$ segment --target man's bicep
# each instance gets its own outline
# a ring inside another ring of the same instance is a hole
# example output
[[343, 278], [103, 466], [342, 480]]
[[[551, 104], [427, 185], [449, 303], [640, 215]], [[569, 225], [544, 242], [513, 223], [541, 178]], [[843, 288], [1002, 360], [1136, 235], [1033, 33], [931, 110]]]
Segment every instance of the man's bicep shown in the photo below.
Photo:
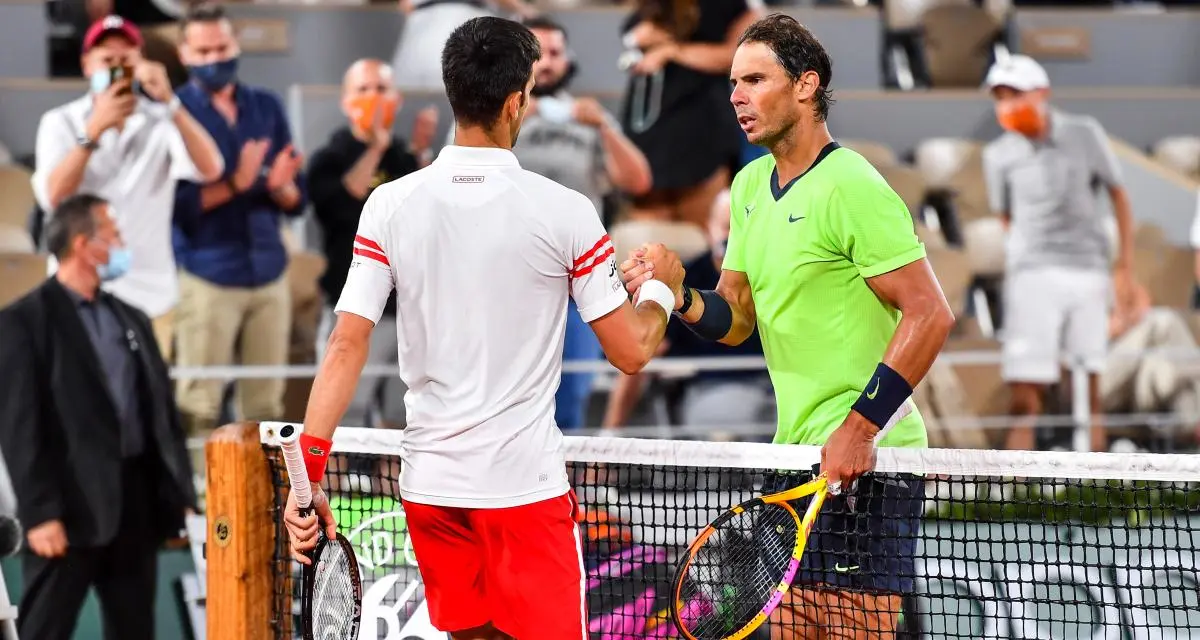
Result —
[[1110, 140], [1102, 125], [1097, 121], [1093, 121], [1089, 127], [1093, 148], [1093, 153], [1089, 154], [1093, 167], [1093, 171], [1109, 188], [1120, 188], [1123, 183], [1121, 168]]
[[928, 302], [940, 300], [942, 304], [946, 304], [944, 294], [928, 260], [923, 257], [892, 270], [867, 279], [867, 284], [881, 299], [902, 312]]

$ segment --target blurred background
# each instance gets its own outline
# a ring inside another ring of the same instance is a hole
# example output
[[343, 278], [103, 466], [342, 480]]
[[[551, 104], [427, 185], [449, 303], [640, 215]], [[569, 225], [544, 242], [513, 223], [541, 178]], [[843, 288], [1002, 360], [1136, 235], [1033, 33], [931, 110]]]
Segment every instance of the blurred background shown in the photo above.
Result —
[[[1044, 449], [1085, 449], [1093, 412], [1103, 414], [1106, 447], [1116, 451], [1195, 452], [1200, 434], [1200, 302], [1196, 245], [1200, 195], [1200, 15], [1196, 1], [1104, 2], [973, 0], [614, 2], [596, 0], [460, 3], [475, 11], [550, 18], [539, 37], [550, 37], [558, 62], [544, 71], [557, 99], [587, 105], [527, 127], [522, 163], [593, 195], [619, 255], [647, 241], [663, 241], [692, 264], [718, 265], [730, 214], [722, 191], [735, 171], [762, 152], [744, 142], [713, 151], [715, 168], [698, 179], [674, 176], [671, 148], [683, 137], [709, 136], [707, 124], [648, 135], [657, 121], [674, 119], [670, 71], [637, 66], [644, 53], [628, 31], [648, 5], [702, 11], [701, 26], [719, 44], [740, 21], [777, 10], [793, 15], [819, 37], [833, 59], [831, 131], [837, 140], [867, 157], [907, 204], [958, 322], [950, 342], [915, 396], [929, 427], [931, 447], [1004, 448], [1015, 410], [1001, 373], [1005, 299], [1027, 293], [1006, 288], [1006, 229], [989, 202], [983, 148], [1003, 134], [984, 80], [989, 68], [1017, 53], [1033, 57], [1046, 72], [1055, 109], [1095, 118], [1106, 134], [1133, 212], [1133, 272], [1139, 303], [1112, 310], [1108, 358], [1097, 398], [1077, 392], [1083, 369], [1067, 361], [1060, 382], [1047, 386], [1035, 446]], [[229, 354], [199, 358], [178, 331], [159, 345], [171, 370], [200, 494], [204, 488], [202, 442], [213, 426], [243, 419], [301, 420], [338, 284], [325, 276], [349, 251], [327, 211], [363, 198], [323, 200], [316, 183], [326, 171], [339, 172], [316, 161], [345, 151], [337, 135], [348, 123], [346, 95], [361, 78], [345, 74], [360, 59], [396, 61], [395, 159], [379, 161], [370, 188], [424, 165], [452, 138], [453, 118], [438, 82], [407, 67], [409, 59], [437, 60], [436, 42], [413, 55], [414, 23], [456, 2], [316, 0], [305, 2], [223, 2], [240, 52], [236, 81], [279, 99], [289, 137], [304, 161], [293, 181], [307, 191], [298, 209], [277, 214], [265, 232], [285, 250], [286, 321], [271, 329], [287, 346], [267, 358], [249, 358], [248, 325], [233, 328]], [[43, 285], [49, 263], [43, 231], [50, 206], [35, 194], [35, 171], [52, 171], [37, 154], [45, 114], [87, 96], [85, 36], [91, 25], [113, 14], [136, 26], [142, 57], [162, 64], [173, 87], [185, 92], [195, 71], [179, 57], [180, 19], [192, 5], [177, 0], [0, 0], [0, 308]], [[648, 372], [627, 379], [605, 364], [585, 333], [568, 330], [567, 371], [558, 395], [560, 425], [572, 432], [724, 440], [768, 440], [775, 429], [770, 385], [757, 347], [717, 350], [675, 334]], [[385, 345], [368, 370], [355, 411], [342, 424], [403, 428], [402, 393]], [[188, 549], [162, 552], [158, 637], [184, 637], [177, 578], [192, 567]], [[279, 399], [251, 412], [235, 392], [237, 380], [275, 381]], [[113, 202], [122, 234], [142, 214], [177, 220], [178, 213]], [[186, 397], [186, 381], [203, 381], [217, 389], [212, 410]], [[1096, 190], [1096, 205], [1116, 254], [1117, 232], [1106, 191]], [[75, 638], [100, 638], [96, 605], [90, 599]], [[218, 138], [229, 177], [238, 156]], [[206, 277], [192, 255], [183, 274]], [[212, 282], [256, 292], [261, 286]], [[19, 584], [8, 561], [9, 589]], [[91, 166], [86, 180], [105, 180]], [[156, 321], [167, 311], [145, 310]]]

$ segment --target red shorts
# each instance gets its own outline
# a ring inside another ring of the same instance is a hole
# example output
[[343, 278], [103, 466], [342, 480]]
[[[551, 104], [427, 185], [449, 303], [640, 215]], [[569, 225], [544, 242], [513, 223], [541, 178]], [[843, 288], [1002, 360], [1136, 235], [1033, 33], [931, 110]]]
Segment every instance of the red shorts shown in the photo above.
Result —
[[519, 640], [587, 640], [581, 543], [575, 520], [577, 504], [573, 491], [561, 496], [526, 505], [504, 508], [468, 508], [436, 506], [403, 501], [408, 529], [422, 579], [432, 624], [441, 631], [452, 632], [475, 628], [491, 622], [497, 629]]

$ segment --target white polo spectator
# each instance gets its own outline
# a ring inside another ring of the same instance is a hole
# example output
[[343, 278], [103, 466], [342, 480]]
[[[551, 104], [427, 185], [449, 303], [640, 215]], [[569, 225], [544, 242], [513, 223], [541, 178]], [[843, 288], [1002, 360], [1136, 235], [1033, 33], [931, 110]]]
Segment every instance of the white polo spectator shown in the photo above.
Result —
[[[142, 35], [135, 25], [118, 16], [108, 16], [89, 27], [83, 42], [82, 68], [90, 83], [90, 93], [44, 114], [38, 126], [33, 187], [40, 208], [50, 213], [65, 199], [77, 193], [91, 193], [107, 200], [133, 259], [128, 275], [105, 285], [106, 290], [152, 317], [157, 342], [169, 360], [173, 341], [173, 310], [180, 296], [170, 232], [177, 179], [204, 181], [219, 179], [224, 164], [212, 138], [181, 106], [171, 90], [163, 65], [141, 59]], [[52, 273], [58, 265], [51, 260]]]

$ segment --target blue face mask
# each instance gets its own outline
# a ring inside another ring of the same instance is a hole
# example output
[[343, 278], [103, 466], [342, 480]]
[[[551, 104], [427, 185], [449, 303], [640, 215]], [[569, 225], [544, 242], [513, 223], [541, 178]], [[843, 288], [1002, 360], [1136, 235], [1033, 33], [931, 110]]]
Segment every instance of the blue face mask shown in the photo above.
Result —
[[89, 79], [90, 83], [90, 91], [94, 94], [99, 94], [105, 91], [111, 85], [111, 75], [109, 70], [106, 69], [92, 73]]
[[115, 280], [127, 274], [131, 266], [132, 256], [129, 250], [124, 247], [112, 247], [109, 251], [109, 257], [107, 263], [99, 266], [97, 271], [100, 279], [105, 282]]
[[219, 91], [235, 81], [237, 76], [239, 57], [233, 57], [228, 60], [189, 67], [191, 76], [209, 91]]

